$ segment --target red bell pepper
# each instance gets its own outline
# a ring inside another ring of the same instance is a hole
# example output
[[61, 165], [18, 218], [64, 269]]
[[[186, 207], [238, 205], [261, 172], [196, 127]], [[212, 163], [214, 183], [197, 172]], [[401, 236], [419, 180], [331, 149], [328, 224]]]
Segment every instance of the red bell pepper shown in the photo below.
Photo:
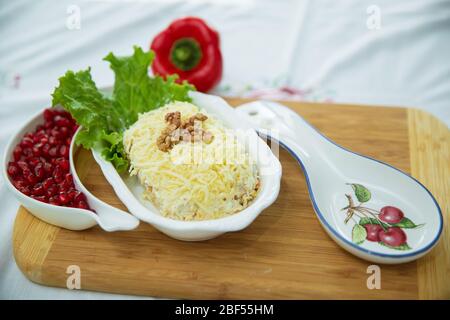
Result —
[[157, 35], [152, 42], [151, 49], [157, 54], [152, 64], [153, 73], [163, 76], [174, 74], [179, 74], [179, 82], [186, 80], [198, 90], [202, 92], [207, 92], [217, 84], [221, 79], [223, 66], [218, 33], [207, 25], [204, 20], [194, 17], [186, 17], [174, 21], [164, 30]]

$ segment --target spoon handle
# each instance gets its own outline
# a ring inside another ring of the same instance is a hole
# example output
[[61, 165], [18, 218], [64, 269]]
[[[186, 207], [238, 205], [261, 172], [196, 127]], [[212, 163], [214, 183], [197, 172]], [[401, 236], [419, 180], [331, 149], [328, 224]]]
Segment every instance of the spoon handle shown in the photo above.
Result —
[[255, 124], [260, 135], [265, 136], [277, 142], [290, 153], [300, 164], [305, 170], [311, 170], [330, 171], [326, 174], [337, 173], [334, 169], [334, 164], [329, 161], [329, 155], [339, 152], [333, 143], [299, 115], [288, 108], [277, 103], [265, 101], [259, 101], [239, 106], [237, 110], [246, 116], [250, 122]]
[[108, 232], [123, 230], [131, 230], [136, 228], [139, 224], [139, 220], [130, 214], [126, 212], [116, 208], [110, 205], [99, 199], [90, 192], [81, 182], [76, 172], [76, 170], [72, 169], [72, 174], [74, 179], [74, 183], [77, 189], [83, 192], [87, 198], [89, 204], [91, 208], [95, 210], [96, 215], [95, 213], [94, 217], [101, 228]]
[[88, 197], [89, 205], [95, 210], [98, 217], [97, 221], [100, 227], [104, 230], [109, 232], [123, 230], [123, 231], [132, 230], [136, 228], [139, 224], [139, 220], [133, 216], [104, 202], [91, 194]]
[[81, 129], [81, 126], [73, 137], [70, 149], [70, 169], [72, 174], [75, 187], [85, 195], [90, 207], [95, 210], [95, 214], [91, 214], [102, 229], [109, 232], [123, 230], [131, 230], [136, 228], [139, 224], [139, 220], [132, 215], [122, 210], [116, 208], [99, 199], [94, 195], [84, 186], [79, 177], [75, 168], [74, 157], [77, 148], [78, 148], [74, 142], [78, 133]]

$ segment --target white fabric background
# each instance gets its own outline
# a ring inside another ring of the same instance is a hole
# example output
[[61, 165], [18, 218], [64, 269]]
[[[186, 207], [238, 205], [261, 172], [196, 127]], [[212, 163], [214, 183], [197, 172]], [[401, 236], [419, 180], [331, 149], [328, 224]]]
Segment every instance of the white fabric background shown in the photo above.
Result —
[[[2, 153], [7, 140], [24, 120], [37, 110], [49, 106], [51, 93], [59, 77], [68, 69], [78, 70], [91, 65], [94, 78], [100, 87], [113, 84], [113, 75], [101, 59], [110, 51], [120, 54], [129, 54], [134, 43], [147, 48], [153, 36], [175, 18], [186, 15], [196, 15], [204, 18], [220, 32], [225, 65], [223, 81], [214, 92], [223, 94], [252, 96], [255, 91], [278, 96], [276, 88], [286, 86], [298, 89], [302, 93], [292, 97], [297, 99], [408, 106], [424, 108], [450, 125], [450, 0], [379, 0], [375, 1], [357, 0], [336, 1], [331, 0], [298, 1], [238, 0], [146, 1], [142, 0], [116, 1], [107, 0], [85, 1], [48, 1], [0, 0], [0, 153]], [[18, 203], [8, 194], [0, 176], [0, 298], [38, 298], [55, 299], [78, 298], [127, 298], [123, 296], [42, 287], [26, 280], [15, 265], [11, 248], [12, 227]], [[66, 27], [67, 9], [72, 4], [78, 5], [81, 11], [81, 29], [71, 31]], [[381, 30], [371, 30], [365, 25], [369, 16], [365, 10], [374, 3], [381, 9]]]

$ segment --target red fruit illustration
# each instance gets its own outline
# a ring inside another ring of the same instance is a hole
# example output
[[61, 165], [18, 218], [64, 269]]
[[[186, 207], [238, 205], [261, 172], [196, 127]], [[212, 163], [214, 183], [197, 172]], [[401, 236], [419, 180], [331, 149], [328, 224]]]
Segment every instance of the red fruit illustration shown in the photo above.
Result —
[[378, 235], [381, 242], [392, 247], [396, 247], [405, 244], [407, 240], [407, 237], [405, 233], [401, 228], [397, 227], [389, 227], [386, 231], [382, 230], [380, 231]]
[[404, 214], [400, 209], [393, 206], [384, 206], [380, 211], [379, 219], [384, 222], [391, 224], [399, 223], [404, 217]]
[[402, 210], [394, 206], [384, 206], [380, 211], [376, 210], [365, 204], [369, 202], [372, 196], [371, 192], [363, 184], [350, 183], [346, 183], [352, 187], [355, 196], [358, 202], [355, 201], [351, 194], [345, 194], [349, 205], [342, 208], [341, 211], [346, 211], [346, 216], [344, 222], [346, 225], [349, 221], [353, 221], [353, 225], [351, 233], [352, 242], [358, 245], [363, 244], [366, 240], [372, 242], [376, 242], [381, 245], [390, 249], [399, 250], [403, 251], [412, 249], [407, 242], [407, 237], [406, 230], [413, 229], [423, 226], [425, 224], [416, 224], [404, 214]]
[[364, 225], [367, 234], [366, 239], [369, 241], [378, 242], [380, 241], [379, 234], [383, 229], [379, 224], [368, 224]]

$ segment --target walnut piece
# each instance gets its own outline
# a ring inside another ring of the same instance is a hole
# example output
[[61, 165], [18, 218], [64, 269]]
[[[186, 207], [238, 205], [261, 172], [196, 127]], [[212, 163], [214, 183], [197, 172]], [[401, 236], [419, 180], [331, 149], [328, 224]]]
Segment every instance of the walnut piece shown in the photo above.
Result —
[[211, 143], [214, 137], [211, 132], [203, 130], [201, 127], [201, 123], [209, 118], [202, 113], [198, 113], [188, 119], [188, 121], [182, 122], [181, 119], [181, 113], [177, 111], [168, 113], [165, 115], [165, 119], [168, 124], [166, 128], [165, 127], [157, 139], [156, 143], [159, 149], [164, 152], [168, 152], [175, 145], [182, 141], [189, 142], [198, 142], [202, 141], [208, 144]]
[[165, 120], [171, 124], [175, 125], [178, 128], [181, 124], [181, 113], [177, 111], [178, 112], [171, 112], [166, 114], [165, 116]]

